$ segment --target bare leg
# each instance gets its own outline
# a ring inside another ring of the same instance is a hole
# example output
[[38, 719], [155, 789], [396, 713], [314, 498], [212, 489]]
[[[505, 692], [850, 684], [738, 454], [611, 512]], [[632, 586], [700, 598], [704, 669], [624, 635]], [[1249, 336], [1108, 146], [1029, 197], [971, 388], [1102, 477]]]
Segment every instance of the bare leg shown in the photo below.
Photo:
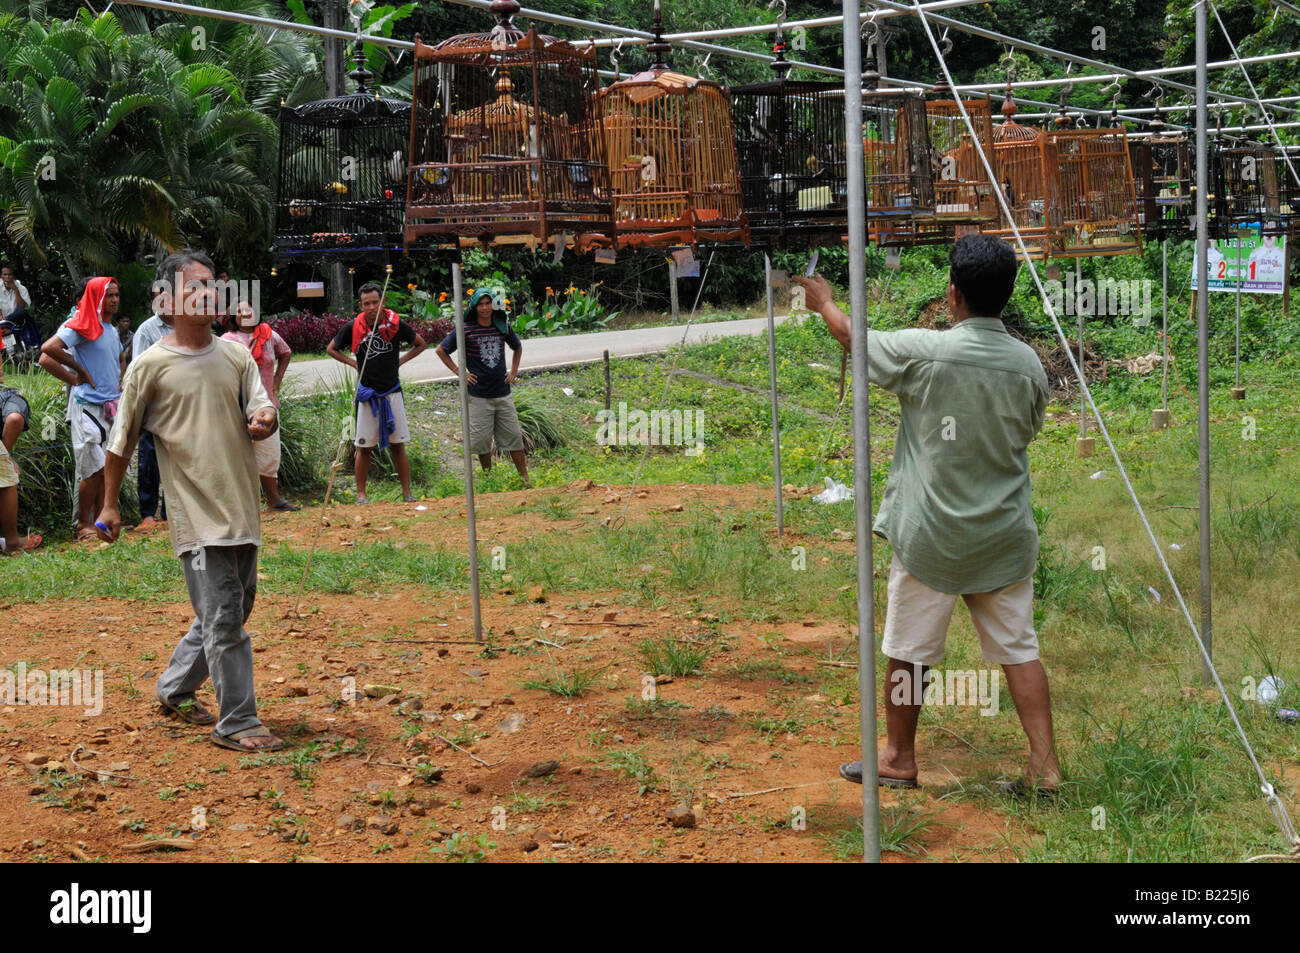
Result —
[[916, 666], [906, 661], [890, 658], [884, 687], [887, 734], [886, 746], [878, 753], [878, 771], [881, 776], [897, 778], [912, 779], [917, 777], [918, 769], [915, 757], [915, 737], [925, 685], [926, 666]]
[[403, 498], [411, 497], [410, 482], [410, 462], [404, 444], [390, 443], [389, 449], [393, 464], [401, 483]]
[[283, 502], [278, 490], [278, 482], [275, 476], [260, 476], [261, 484], [266, 495], [268, 508], [274, 508], [278, 506]]
[[485, 454], [478, 454], [482, 468], [485, 472], [490, 470], [492, 465], [491, 458], [491, 453]]
[[371, 458], [371, 447], [357, 447], [354, 462], [355, 466], [356, 490], [358, 498], [365, 497]]
[[102, 469], [80, 483], [78, 494], [78, 509], [76, 530], [78, 537], [87, 532], [93, 532], [93, 524], [96, 514], [102, 510], [104, 491], [104, 475]]
[[1025, 777], [1025, 783], [1052, 789], [1063, 779], [1055, 751], [1049, 687], [1045, 672], [1039, 660], [1030, 662], [1003, 666], [1010, 692], [1030, 746], [1029, 764]]
[[510, 452], [511, 458], [522, 479], [525, 486], [530, 486], [530, 482], [527, 470], [527, 458], [524, 450], [519, 450]]
[[24, 427], [24, 423], [22, 415], [17, 413], [12, 413], [4, 420], [3, 429], [3, 435], [2, 439], [6, 449], [11, 453], [17, 438], [21, 433]]
[[21, 548], [24, 542], [17, 535], [18, 490], [16, 486], [0, 489], [0, 531], [2, 531], [7, 549], [12, 550]]

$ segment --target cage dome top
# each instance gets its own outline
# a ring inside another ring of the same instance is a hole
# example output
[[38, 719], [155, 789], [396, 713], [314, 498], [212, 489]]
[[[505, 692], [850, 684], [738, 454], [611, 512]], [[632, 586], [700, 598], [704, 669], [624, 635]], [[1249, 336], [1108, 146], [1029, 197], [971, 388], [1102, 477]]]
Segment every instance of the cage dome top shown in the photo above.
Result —
[[375, 94], [356, 92], [347, 95], [319, 100], [292, 107], [285, 106], [284, 110], [293, 114], [297, 118], [307, 120], [331, 120], [368, 119], [386, 117], [408, 117], [411, 109], [411, 102], [383, 98]]
[[594, 50], [586, 53], [567, 41], [547, 34], [538, 34], [532, 28], [525, 32], [513, 23], [513, 17], [522, 9], [517, 0], [493, 0], [489, 10], [497, 17], [497, 24], [488, 32], [459, 34], [448, 38], [428, 48], [436, 55], [457, 55], [499, 52], [512, 49], [549, 48], [558, 47], [577, 56], [594, 58]]

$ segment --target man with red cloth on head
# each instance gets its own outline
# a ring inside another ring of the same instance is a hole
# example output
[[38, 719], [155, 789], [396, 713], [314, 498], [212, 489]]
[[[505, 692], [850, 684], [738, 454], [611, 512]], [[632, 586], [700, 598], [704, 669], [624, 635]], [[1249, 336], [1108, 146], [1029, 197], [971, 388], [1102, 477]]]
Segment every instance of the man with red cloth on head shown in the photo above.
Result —
[[[366, 489], [372, 449], [376, 446], [390, 450], [394, 468], [400, 479], [404, 501], [412, 502], [409, 461], [404, 447], [410, 439], [401, 391], [399, 368], [428, 347], [423, 338], [391, 309], [381, 307], [382, 288], [371, 282], [359, 288], [359, 299], [362, 311], [353, 322], [344, 325], [327, 347], [328, 356], [359, 370], [360, 380], [356, 398], [355, 465], [357, 503], [367, 503]], [[400, 351], [403, 344], [412, 345], [404, 354]], [[349, 348], [356, 358], [343, 351]]]
[[77, 540], [96, 539], [93, 518], [105, 505], [103, 471], [106, 457], [104, 449], [121, 394], [121, 378], [124, 371], [122, 341], [113, 324], [120, 306], [120, 288], [112, 277], [90, 278], [71, 317], [42, 345], [40, 365], [71, 388], [67, 409], [79, 489], [75, 531]]

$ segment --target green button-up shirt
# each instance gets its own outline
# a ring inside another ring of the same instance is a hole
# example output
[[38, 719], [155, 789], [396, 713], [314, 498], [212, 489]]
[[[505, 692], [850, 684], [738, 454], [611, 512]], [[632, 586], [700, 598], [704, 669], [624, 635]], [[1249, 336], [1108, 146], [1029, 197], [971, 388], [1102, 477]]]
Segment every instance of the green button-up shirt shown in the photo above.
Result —
[[947, 331], [916, 329], [868, 333], [869, 381], [900, 397], [901, 418], [890, 475], [873, 529], [889, 541], [906, 570], [934, 590], [952, 594], [986, 593], [1032, 576], [1038, 556], [1038, 537], [1030, 505], [1030, 482], [1027, 446], [1042, 426], [1049, 392], [1046, 374], [1034, 350], [1007, 333], [999, 318], [966, 318]]

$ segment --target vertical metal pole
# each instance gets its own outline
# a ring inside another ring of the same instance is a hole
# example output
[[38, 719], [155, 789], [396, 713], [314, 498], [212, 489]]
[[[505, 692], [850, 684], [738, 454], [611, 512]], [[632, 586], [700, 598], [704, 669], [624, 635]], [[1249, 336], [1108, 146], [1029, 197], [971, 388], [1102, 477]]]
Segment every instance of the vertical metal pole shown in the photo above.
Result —
[[774, 324], [774, 297], [772, 285], [772, 273], [770, 255], [765, 252], [766, 307], [768, 327], [769, 379], [772, 423], [777, 529], [778, 538], [784, 534], [782, 477], [781, 468], [779, 410], [777, 384], [777, 371]]
[[474, 457], [470, 449], [470, 427], [466, 359], [465, 322], [461, 267], [458, 262], [451, 265], [455, 312], [455, 320], [461, 417], [465, 483], [467, 528], [469, 551], [471, 592], [474, 639], [479, 642], [483, 641], [482, 635], [477, 537], [476, 532], [474, 479]]
[[870, 456], [868, 339], [866, 316], [866, 241], [864, 153], [862, 128], [861, 53], [859, 30], [860, 0], [842, 0], [845, 101], [849, 274], [852, 374], [854, 379], [853, 406], [855, 513], [857, 576], [858, 637], [864, 861], [880, 862], [874, 617], [873, 546], [871, 526], [871, 460]]
[[1169, 359], [1170, 351], [1168, 337], [1167, 312], [1167, 239], [1161, 239], [1162, 258], [1162, 330], [1163, 350], [1162, 375], [1162, 409], [1168, 414], [1168, 395]]
[[[1076, 258], [1075, 300], [1079, 331], [1078, 362], [1081, 376], [1086, 380], [1086, 369], [1084, 351], [1085, 317], [1084, 310], [1079, 303], [1080, 291], [1082, 279], [1081, 260]], [[1080, 437], [1086, 439], [1088, 430], [1086, 394], [1081, 386], [1080, 401], [1081, 413], [1080, 424], [1081, 428]]]
[[611, 402], [611, 384], [610, 355], [607, 348], [603, 352], [605, 393], [604, 407], [608, 412]]
[[1213, 681], [1207, 658], [1212, 657], [1211, 567], [1210, 534], [1210, 478], [1208, 330], [1208, 208], [1207, 77], [1206, 2], [1195, 5], [1195, 41], [1196, 147], [1197, 151], [1196, 240], [1197, 297], [1198, 441], [1201, 616], [1200, 637], [1204, 653], [1202, 660], [1202, 679], [1207, 685]]
[[1241, 235], [1241, 229], [1237, 231], [1235, 252], [1236, 266], [1235, 272], [1236, 286], [1235, 345], [1234, 363], [1235, 367], [1235, 386], [1238, 391], [1241, 387], [1240, 332], [1241, 304], [1242, 285], [1244, 281], [1242, 254], [1243, 245]]
[[[343, 40], [337, 37], [329, 37], [324, 40], [324, 77], [327, 97], [336, 97], [344, 95], [346, 69]], [[329, 297], [332, 307], [338, 311], [345, 311], [350, 305], [352, 300], [351, 283], [348, 277], [345, 262], [336, 261], [329, 264]], [[342, 29], [344, 22], [344, 0], [326, 0], [322, 5], [323, 26], [332, 29]]]
[[673, 323], [675, 324], [679, 323], [679, 297], [676, 260], [670, 254], [668, 262], [670, 286], [671, 311]]

